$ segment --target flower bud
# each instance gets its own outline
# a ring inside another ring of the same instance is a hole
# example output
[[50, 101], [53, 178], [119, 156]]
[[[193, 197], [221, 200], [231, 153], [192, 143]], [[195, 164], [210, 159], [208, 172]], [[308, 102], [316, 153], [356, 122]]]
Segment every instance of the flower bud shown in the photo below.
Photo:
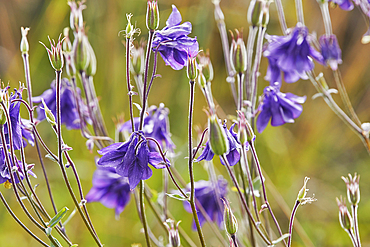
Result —
[[250, 3], [247, 14], [247, 17], [248, 23], [254, 27], [260, 26], [262, 22], [262, 17], [263, 1], [259, 0], [252, 0]]
[[264, 2], [263, 6], [262, 11], [261, 26], [265, 28], [266, 28], [269, 21], [269, 9], [270, 1], [265, 1], [267, 2]]
[[73, 44], [73, 52], [76, 70], [81, 71], [86, 70], [89, 64], [91, 56], [90, 57], [88, 49], [89, 44], [86, 43], [88, 43], [87, 36], [81, 31], [77, 33], [77, 34]]
[[159, 11], [158, 7], [157, 0], [148, 0], [147, 3], [146, 23], [147, 28], [150, 30], [156, 30], [159, 26]]
[[199, 86], [203, 89], [206, 87], [207, 82], [206, 78], [203, 73], [203, 69], [202, 69], [200, 70], [199, 71], [199, 76], [197, 78]]
[[145, 46], [144, 42], [139, 42], [141, 43], [137, 46], [139, 47], [134, 47], [131, 49], [131, 53], [130, 60], [131, 58], [130, 69], [131, 73], [135, 75], [139, 75], [144, 73], [144, 65], [145, 67], [144, 58], [144, 49], [143, 47]]
[[68, 53], [72, 52], [72, 44], [69, 38], [69, 28], [67, 27], [63, 29], [64, 40], [62, 46], [63, 48], [63, 52]]
[[339, 221], [343, 229], [348, 231], [352, 229], [353, 223], [352, 217], [351, 216], [346, 206], [345, 199], [343, 200], [341, 196], [340, 199], [336, 198], [337, 204], [339, 208]]
[[87, 7], [83, 4], [84, 2], [85, 1], [78, 2], [78, 7], [77, 4], [74, 0], [70, 0], [69, 2], [68, 0], [68, 5], [69, 5], [71, 9], [70, 18], [70, 26], [73, 31], [83, 30], [83, 19], [82, 10], [86, 8]]
[[217, 155], [222, 155], [228, 152], [229, 150], [229, 142], [226, 135], [224, 128], [220, 124], [216, 115], [213, 115], [208, 118], [209, 132], [209, 141], [210, 147], [213, 153]]
[[207, 51], [205, 55], [201, 56], [198, 56], [199, 60], [199, 64], [202, 68], [202, 73], [204, 76], [206, 81], [208, 82], [213, 80], [214, 73], [213, 71], [213, 67], [209, 56], [209, 52]]
[[196, 60], [196, 56], [197, 55], [193, 56], [190, 54], [188, 54], [187, 72], [187, 76], [190, 81], [194, 81], [197, 77], [198, 73], [198, 70]]
[[52, 126], [52, 127], [56, 126], [56, 120], [54, 115], [48, 107], [45, 102], [43, 98], [41, 98], [43, 106], [46, 119]]
[[91, 45], [87, 39], [87, 43], [86, 41], [88, 56], [90, 57], [88, 66], [86, 70], [86, 74], [89, 76], [94, 76], [96, 72], [97, 62], [95, 54], [93, 49]]
[[48, 38], [51, 46], [51, 50], [46, 47], [46, 45], [41, 42], [40, 43], [46, 48], [49, 58], [51, 64], [53, 68], [57, 71], [61, 71], [64, 65], [64, 59], [62, 51], [62, 43], [64, 40], [65, 39], [61, 40], [61, 35], [60, 35], [56, 44], [54, 40], [51, 41], [49, 36]]
[[224, 207], [224, 222], [226, 231], [227, 231], [230, 236], [234, 236], [236, 233], [238, 229], [238, 224], [237, 220], [232, 211], [228, 201], [226, 200], [228, 199], [223, 199]]
[[26, 28], [21, 27], [21, 31], [22, 37], [20, 45], [20, 50], [22, 53], [23, 54], [28, 53], [29, 49], [29, 44], [27, 38], [28, 31], [31, 30], [28, 27]]
[[309, 179], [308, 177], [305, 177], [304, 181], [304, 185], [303, 186], [299, 192], [297, 197], [297, 201], [301, 202], [305, 197], [306, 199], [307, 191], [308, 191], [307, 187], [307, 183]]
[[236, 29], [237, 38], [235, 42], [234, 38], [232, 34], [232, 42], [230, 52], [230, 58], [231, 66], [234, 71], [238, 73], [243, 73], [246, 71], [247, 65], [247, 53], [244, 41], [243, 40], [243, 34], [241, 30], [240, 32]]
[[179, 234], [178, 230], [178, 226], [181, 221], [177, 222], [177, 224], [175, 225], [173, 220], [171, 219], [167, 219], [165, 225], [168, 230], [169, 236], [169, 246], [172, 247], [180, 247], [181, 245], [180, 237]]
[[357, 176], [356, 172], [353, 178], [352, 178], [351, 174], [348, 174], [348, 178], [342, 176], [343, 181], [346, 183], [347, 189], [347, 196], [348, 200], [351, 204], [356, 205], [358, 204], [360, 200], [360, 196], [359, 183], [360, 176]]

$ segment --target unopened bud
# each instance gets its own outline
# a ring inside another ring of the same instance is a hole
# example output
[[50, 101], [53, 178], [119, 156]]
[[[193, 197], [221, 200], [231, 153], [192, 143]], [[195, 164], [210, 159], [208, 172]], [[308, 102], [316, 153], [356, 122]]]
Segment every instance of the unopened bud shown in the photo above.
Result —
[[236, 31], [237, 37], [235, 42], [234, 37], [232, 37], [232, 42], [230, 52], [230, 58], [231, 66], [234, 71], [238, 73], [243, 73], [246, 71], [247, 67], [247, 53], [244, 41], [243, 40], [243, 34], [241, 30], [240, 33], [237, 29]]
[[135, 75], [139, 75], [144, 73], [144, 65], [145, 67], [144, 58], [144, 42], [140, 42], [138, 46], [139, 47], [133, 47], [131, 50], [131, 57], [130, 55], [131, 60], [130, 67], [131, 73]]
[[147, 28], [150, 30], [156, 30], [159, 26], [159, 11], [158, 7], [157, 0], [148, 0], [147, 3], [146, 23]]
[[297, 201], [301, 202], [305, 197], [306, 199], [307, 191], [308, 191], [307, 187], [307, 183], [309, 179], [308, 177], [305, 177], [304, 181], [304, 185], [303, 186], [299, 192], [297, 197]]
[[224, 207], [224, 220], [225, 228], [229, 235], [231, 236], [235, 235], [238, 229], [238, 224], [237, 220], [232, 211], [228, 201], [226, 200], [228, 199], [223, 199]]
[[86, 7], [83, 3], [85, 2], [83, 1], [78, 2], [78, 7], [77, 4], [74, 0], [70, 0], [69, 2], [68, 0], [68, 5], [69, 5], [71, 9], [70, 18], [70, 26], [73, 31], [83, 30], [83, 19], [82, 10], [86, 8]]
[[87, 39], [87, 43], [86, 41], [88, 56], [90, 57], [88, 66], [86, 70], [86, 74], [89, 76], [94, 76], [96, 72], [97, 64], [97, 60], [93, 49], [91, 45]]
[[46, 45], [41, 42], [40, 43], [44, 46], [47, 51], [50, 62], [55, 71], [61, 71], [64, 65], [64, 59], [62, 51], [62, 43], [64, 40], [65, 39], [61, 40], [61, 35], [60, 35], [56, 44], [54, 40], [52, 40], [51, 42], [50, 37], [48, 37], [51, 47], [50, 49], [46, 47]]
[[225, 132], [225, 128], [223, 128], [219, 122], [217, 116], [213, 115], [208, 118], [209, 132], [209, 141], [210, 147], [213, 153], [217, 155], [222, 155], [228, 152], [229, 148], [229, 143]]
[[270, 1], [265, 1], [263, 5], [262, 13], [261, 24], [262, 27], [266, 28], [268, 23], [269, 23], [269, 9]]
[[209, 52], [207, 51], [205, 55], [199, 56], [198, 55], [199, 61], [199, 63], [202, 68], [202, 72], [207, 82], [212, 81], [214, 76], [214, 73], [212, 64], [209, 56]]
[[20, 50], [22, 53], [23, 54], [28, 53], [29, 49], [29, 44], [27, 38], [28, 31], [31, 30], [27, 27], [25, 28], [21, 27], [21, 31], [22, 37], [20, 45]]
[[343, 200], [341, 196], [340, 199], [336, 198], [337, 204], [339, 208], [339, 221], [343, 229], [348, 231], [352, 229], [353, 223], [352, 218], [346, 206], [345, 199]]
[[254, 27], [261, 25], [262, 19], [262, 13], [263, 5], [263, 1], [259, 0], [252, 0], [250, 3], [247, 14], [247, 17], [248, 23]]
[[199, 72], [199, 76], [197, 78], [199, 86], [203, 89], [206, 87], [207, 81], [203, 73], [203, 69], [202, 68]]
[[45, 114], [46, 119], [52, 126], [52, 127], [56, 126], [56, 120], [54, 115], [48, 107], [45, 102], [43, 98], [41, 98]]
[[353, 178], [352, 178], [351, 174], [348, 174], [348, 178], [342, 176], [343, 181], [346, 183], [347, 189], [347, 196], [348, 200], [351, 204], [356, 205], [358, 204], [360, 200], [360, 196], [359, 183], [360, 176], [357, 176], [356, 172]]
[[77, 33], [77, 34], [73, 44], [73, 48], [74, 52], [73, 52], [76, 70], [81, 71], [86, 70], [89, 64], [91, 56], [89, 55], [88, 46], [90, 44], [86, 44], [88, 43], [87, 36], [81, 31]]
[[188, 54], [187, 72], [187, 76], [190, 81], [194, 81], [197, 77], [198, 73], [198, 70], [196, 60], [196, 56], [192, 56], [191, 54]]

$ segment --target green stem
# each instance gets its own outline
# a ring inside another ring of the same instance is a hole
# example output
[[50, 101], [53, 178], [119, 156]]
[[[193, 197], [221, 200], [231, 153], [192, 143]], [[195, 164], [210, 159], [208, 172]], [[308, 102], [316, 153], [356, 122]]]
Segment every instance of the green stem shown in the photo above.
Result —
[[202, 231], [199, 221], [196, 208], [195, 205], [195, 186], [193, 170], [193, 157], [192, 136], [192, 129], [193, 117], [194, 95], [194, 88], [195, 84], [194, 80], [189, 82], [190, 86], [190, 94], [189, 111], [188, 138], [188, 162], [189, 174], [190, 178], [191, 192], [189, 201], [191, 206], [194, 219], [199, 237], [202, 247], [205, 247], [206, 245]]
[[144, 199], [144, 195], [145, 191], [144, 182], [145, 181], [141, 180], [139, 186], [140, 194], [139, 198], [140, 210], [142, 222], [144, 228], [145, 236], [147, 247], [151, 247], [151, 245], [148, 228], [147, 223], [146, 215], [145, 214]]

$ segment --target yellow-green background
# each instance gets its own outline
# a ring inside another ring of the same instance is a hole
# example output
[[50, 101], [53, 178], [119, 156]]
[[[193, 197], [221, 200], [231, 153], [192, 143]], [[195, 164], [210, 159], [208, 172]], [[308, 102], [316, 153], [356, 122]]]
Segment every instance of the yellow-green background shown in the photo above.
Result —
[[[309, 196], [314, 192], [317, 202], [301, 207], [296, 215], [314, 246], [349, 246], [351, 242], [338, 223], [338, 208], [334, 198], [346, 193], [345, 185], [340, 176], [356, 172], [361, 174], [361, 200], [359, 210], [359, 226], [364, 246], [370, 245], [369, 212], [370, 205], [369, 180], [369, 157], [359, 138], [332, 113], [321, 98], [312, 100], [315, 91], [309, 81], [300, 81], [293, 84], [283, 84], [282, 91], [307, 96], [303, 112], [296, 122], [279, 127], [267, 127], [263, 134], [258, 134], [256, 144], [260, 160], [263, 168], [287, 204], [291, 208], [305, 176], [309, 176]], [[69, 25], [69, 8], [66, 0], [0, 0], [0, 79], [14, 87], [25, 82], [19, 47], [21, 26], [32, 28], [29, 33], [31, 75], [34, 95], [38, 95], [48, 88], [54, 76], [45, 51], [38, 41], [47, 42], [47, 36], [56, 39], [65, 27]], [[128, 114], [125, 74], [125, 53], [118, 32], [126, 27], [126, 13], [134, 13], [133, 21], [142, 31], [141, 37], [147, 37], [145, 22], [146, 0], [88, 0], [84, 16], [90, 41], [95, 51], [98, 62], [97, 75], [93, 78], [110, 135], [114, 135], [113, 118], [123, 113]], [[370, 46], [360, 44], [361, 36], [366, 30], [366, 25], [358, 8], [348, 13], [337, 8], [332, 10], [333, 32], [337, 34], [343, 57], [343, 63], [340, 67], [351, 100], [362, 121], [370, 121], [368, 108], [370, 104], [369, 75]], [[165, 25], [165, 21], [171, 12], [171, 4], [175, 4], [181, 12], [184, 21], [191, 21], [193, 25], [193, 36], [197, 36], [201, 49], [209, 49], [215, 72], [213, 92], [221, 110], [226, 114], [235, 114], [235, 109], [226, 77], [219, 35], [214, 19], [212, 0], [159, 0], [161, 21], [160, 28]], [[173, 71], [159, 58], [158, 72], [163, 78], [156, 79], [149, 100], [150, 104], [165, 103], [170, 110], [171, 131], [179, 154], [175, 165], [187, 181], [186, 150], [187, 116], [189, 88], [185, 71]], [[132, 199], [118, 221], [111, 210], [96, 202], [88, 206], [97, 231], [105, 246], [129, 246], [133, 243], [145, 243], [133, 200]], [[85, 148], [85, 141], [77, 130], [69, 131], [64, 130], [63, 135], [66, 143], [74, 148], [70, 153], [77, 166], [85, 193], [90, 189], [96, 150], [91, 153]], [[21, 229], [6, 212], [4, 207], [0, 205], [0, 246], [39, 246], [36, 242]], [[224, 12], [228, 29], [244, 27], [244, 40], [248, 36], [246, 16], [249, 0], [222, 0], [221, 5]], [[66, 206], [72, 209], [73, 204], [62, 181], [60, 171], [55, 163], [45, 161], [58, 208]], [[80, 246], [95, 246], [79, 216], [75, 217], [66, 228], [72, 241]], [[313, 0], [305, 0], [304, 5], [306, 25], [319, 36], [324, 32], [318, 4]], [[191, 215], [184, 211], [181, 202], [170, 200], [170, 207], [177, 220], [182, 220], [181, 225], [198, 244], [197, 234], [190, 231]], [[205, 102], [202, 94], [198, 87], [195, 98], [195, 124], [203, 128], [206, 123]], [[15, 212], [36, 234], [44, 235], [34, 227], [21, 211], [11, 191], [1, 187], [2, 191]], [[269, 34], [281, 35], [275, 4], [270, 5], [270, 23], [267, 30]], [[46, 207], [50, 209], [40, 167], [36, 164], [35, 171], [39, 177], [32, 182], [40, 184], [37, 190]], [[288, 231], [288, 219], [275, 201], [273, 194], [269, 192], [269, 197], [284, 232]], [[288, 25], [292, 27], [296, 22], [294, 0], [283, 1]], [[41, 123], [38, 127], [44, 138], [55, 152], [56, 140], [47, 123]], [[156, 190], [161, 190], [161, 171], [154, 171], [153, 176], [147, 183]], [[149, 224], [156, 236], [165, 234], [147, 209]], [[204, 230], [209, 246], [220, 246], [206, 224]], [[264, 79], [267, 63], [264, 57], [262, 61], [259, 92], [268, 84]], [[201, 165], [195, 164], [195, 180], [208, 179]], [[27, 147], [27, 163], [37, 163], [35, 148]], [[334, 86], [330, 70], [316, 65], [316, 72], [324, 71], [330, 86]], [[305, 246], [304, 241], [293, 231], [293, 246]], [[224, 168], [216, 162], [217, 172], [226, 175]], [[232, 206], [238, 208], [234, 192], [228, 192], [234, 202]], [[339, 96], [333, 96], [339, 102]]]

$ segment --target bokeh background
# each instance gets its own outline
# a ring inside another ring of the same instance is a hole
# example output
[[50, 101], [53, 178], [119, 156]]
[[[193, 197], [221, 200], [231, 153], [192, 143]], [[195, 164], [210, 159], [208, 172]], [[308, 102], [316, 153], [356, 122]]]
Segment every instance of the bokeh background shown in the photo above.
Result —
[[[284, 84], [282, 91], [307, 96], [303, 112], [296, 122], [279, 127], [268, 127], [263, 133], [257, 135], [256, 144], [260, 160], [268, 180], [269, 198], [284, 232], [288, 229], [288, 216], [305, 176], [309, 176], [309, 196], [314, 192], [317, 202], [300, 208], [296, 216], [306, 235], [300, 235], [293, 231], [293, 246], [350, 246], [350, 240], [339, 224], [335, 197], [346, 194], [346, 187], [340, 177], [355, 172], [360, 174], [361, 200], [359, 210], [359, 225], [363, 246], [370, 246], [370, 216], [369, 155], [358, 137], [330, 111], [322, 99], [310, 99], [316, 93], [310, 81], [302, 81], [292, 84]], [[21, 36], [20, 26], [29, 27], [30, 60], [33, 94], [39, 95], [48, 88], [54, 77], [45, 49], [37, 41], [47, 42], [47, 36], [56, 39], [65, 27], [69, 25], [69, 8], [66, 0], [0, 0], [0, 80], [16, 88], [19, 82], [25, 83], [23, 65], [19, 48]], [[126, 26], [126, 13], [134, 13], [133, 21], [142, 31], [140, 38], [147, 37], [145, 22], [146, 0], [87, 0], [87, 8], [84, 13], [89, 39], [95, 51], [98, 62], [97, 74], [94, 79], [101, 106], [110, 135], [114, 136], [114, 118], [122, 114], [128, 114], [125, 78], [125, 50], [118, 32]], [[333, 31], [337, 36], [342, 49], [343, 63], [340, 68], [352, 103], [362, 121], [369, 121], [370, 94], [369, 81], [370, 45], [363, 45], [360, 41], [367, 28], [358, 8], [348, 13], [336, 7], [330, 10], [333, 23]], [[165, 21], [171, 12], [171, 4], [175, 4], [181, 12], [184, 21], [191, 21], [193, 25], [193, 36], [197, 36], [201, 49], [209, 49], [215, 72], [213, 93], [219, 105], [220, 116], [224, 118], [230, 114], [235, 114], [235, 109], [229, 86], [225, 80], [226, 74], [219, 34], [214, 18], [212, 0], [158, 0], [161, 20], [160, 28], [164, 27]], [[164, 103], [170, 110], [170, 123], [177, 154], [176, 167], [188, 182], [186, 159], [186, 136], [189, 87], [185, 71], [173, 71], [159, 58], [158, 72], [163, 78], [156, 79], [149, 100], [150, 104]], [[96, 203], [89, 205], [91, 215], [102, 242], [108, 246], [130, 246], [134, 243], [144, 244], [144, 235], [140, 233], [141, 225], [132, 199], [119, 220], [115, 219], [114, 211]], [[86, 195], [91, 186], [91, 178], [95, 168], [94, 159], [97, 155], [96, 150], [91, 153], [86, 149], [85, 141], [77, 130], [68, 131], [63, 132], [65, 142], [74, 148], [70, 153], [77, 166]], [[0, 205], [0, 246], [39, 246], [36, 242], [19, 227], [7, 213], [4, 207]], [[231, 30], [244, 27], [244, 36], [246, 40], [248, 28], [246, 17], [249, 0], [222, 0], [221, 7], [224, 11], [227, 28]], [[60, 172], [56, 164], [47, 160], [46, 164], [56, 202], [59, 208], [66, 206], [73, 209], [73, 204], [62, 181]], [[321, 35], [324, 31], [320, 10], [316, 0], [308, 0], [303, 2], [306, 24], [310, 31]], [[67, 227], [70, 238], [81, 246], [95, 246], [93, 241], [77, 214]], [[184, 211], [181, 202], [169, 199], [169, 206], [176, 220], [182, 220], [181, 225], [198, 244], [197, 233], [190, 231], [192, 215]], [[206, 105], [202, 94], [198, 87], [195, 98], [195, 114], [194, 123], [201, 128], [205, 127], [207, 119], [203, 110]], [[1, 187], [0, 189], [18, 216], [36, 233], [42, 235], [29, 221], [21, 211], [11, 191]], [[39, 178], [33, 181], [47, 208], [50, 208], [40, 167], [36, 165], [35, 171]], [[281, 35], [274, 2], [270, 8], [270, 21], [266, 33]], [[56, 138], [46, 122], [39, 124], [39, 130], [52, 149], [56, 151]], [[296, 23], [294, 0], [285, 0], [284, 5], [288, 26], [293, 27]], [[147, 183], [154, 189], [160, 192], [162, 184], [162, 173], [154, 170], [153, 176]], [[157, 236], [165, 234], [149, 210], [147, 210], [149, 225]], [[259, 93], [268, 84], [263, 78], [266, 72], [267, 60], [262, 59]], [[202, 165], [195, 164], [195, 180], [207, 179], [207, 174]], [[220, 246], [207, 225], [204, 230], [209, 246]], [[330, 86], [334, 87], [333, 76], [327, 68], [316, 65], [316, 72], [323, 71]], [[27, 163], [38, 163], [34, 148], [26, 147]], [[226, 175], [225, 168], [216, 161], [216, 173]], [[228, 191], [236, 211], [238, 207], [235, 192]], [[339, 102], [340, 96], [333, 96]]]

